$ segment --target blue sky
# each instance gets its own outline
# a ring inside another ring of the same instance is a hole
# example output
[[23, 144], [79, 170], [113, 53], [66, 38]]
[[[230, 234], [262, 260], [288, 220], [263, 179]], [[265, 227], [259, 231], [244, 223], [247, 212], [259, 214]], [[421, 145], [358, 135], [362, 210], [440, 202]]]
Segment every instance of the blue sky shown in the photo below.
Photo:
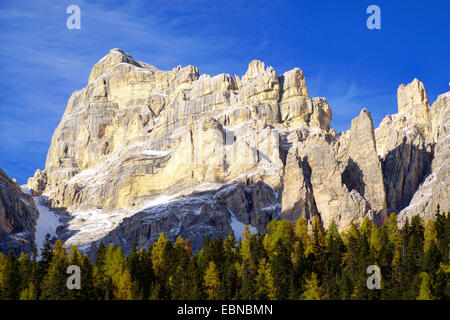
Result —
[[[450, 72], [450, 0], [411, 1], [319, 1], [233, 1], [150, 0], [146, 1], [86, 1], [72, 0], [36, 1], [2, 0], [0, 6], [0, 167], [23, 184], [38, 168], [43, 169], [52, 134], [59, 122], [72, 92], [86, 86], [91, 67], [112, 48], [118, 47], [131, 54], [134, 58], [154, 65], [162, 69], [170, 69], [178, 65], [196, 65], [202, 73], [214, 74], [225, 73], [244, 75], [250, 60], [259, 59], [272, 66], [280, 74], [297, 66], [304, 71], [310, 96], [326, 96], [333, 111], [332, 125], [338, 132], [349, 128], [351, 121], [364, 106], [370, 111], [376, 127], [385, 115], [395, 113], [397, 109], [396, 90], [401, 83], [409, 83], [415, 76], [423, 82], [432, 101], [440, 94], [449, 90]], [[73, 3], [81, 8], [81, 30], [66, 29], [66, 8]], [[368, 30], [366, 9], [371, 3], [381, 7], [381, 30]]]

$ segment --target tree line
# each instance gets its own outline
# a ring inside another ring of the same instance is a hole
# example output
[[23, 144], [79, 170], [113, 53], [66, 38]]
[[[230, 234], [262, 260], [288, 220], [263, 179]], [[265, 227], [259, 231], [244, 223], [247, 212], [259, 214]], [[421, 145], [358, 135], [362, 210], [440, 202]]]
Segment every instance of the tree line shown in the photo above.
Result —
[[[173, 243], [161, 232], [158, 242], [137, 250], [135, 245], [126, 257], [119, 246], [100, 244], [93, 262], [75, 246], [67, 250], [61, 240], [51, 241], [48, 235], [38, 261], [36, 248], [32, 257], [24, 253], [17, 257], [12, 253], [5, 256], [0, 252], [0, 299], [20, 299], [25, 300], [48, 299], [102, 300], [153, 299], [253, 299], [303, 299], [308, 300], [331, 299], [403, 299], [448, 300], [450, 296], [450, 266], [449, 262], [450, 214], [440, 214], [438, 208], [436, 218], [425, 222], [417, 215], [398, 228], [396, 213], [391, 214], [386, 223], [378, 228], [366, 217], [360, 226], [354, 225], [344, 232], [339, 232], [334, 220], [326, 231], [316, 215], [309, 226], [305, 218], [299, 218], [294, 225], [286, 220], [273, 220], [267, 227], [267, 233], [263, 235], [252, 234], [247, 226], [238, 242], [233, 236], [214, 239], [205, 236], [204, 247], [197, 253], [193, 253], [191, 242], [180, 237]], [[67, 268], [71, 265], [80, 266], [81, 290], [70, 290], [67, 286]], [[381, 289], [367, 289], [368, 274], [366, 269], [371, 265], [379, 266], [381, 273]]]

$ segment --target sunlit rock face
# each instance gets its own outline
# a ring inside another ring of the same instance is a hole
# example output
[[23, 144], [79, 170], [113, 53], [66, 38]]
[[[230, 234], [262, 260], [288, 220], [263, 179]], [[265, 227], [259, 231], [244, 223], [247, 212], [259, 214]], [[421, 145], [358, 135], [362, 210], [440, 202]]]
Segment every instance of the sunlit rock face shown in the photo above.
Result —
[[346, 132], [337, 135], [331, 127], [332, 111], [325, 98], [309, 97], [304, 74], [299, 67], [280, 75], [271, 67], [258, 60], [250, 62], [247, 72], [241, 77], [224, 74], [212, 76], [201, 74], [195, 66], [177, 67], [169, 71], [163, 71], [147, 63], [136, 61], [128, 54], [118, 49], [113, 49], [93, 67], [86, 87], [72, 94], [60, 123], [54, 133], [44, 170], [36, 172], [27, 185], [35, 195], [41, 195], [53, 209], [68, 213], [67, 223], [59, 231], [67, 244], [88, 245], [100, 241], [117, 243], [127, 248], [134, 242], [141, 246], [156, 239], [161, 231], [174, 240], [178, 235], [191, 238], [195, 247], [200, 247], [204, 236], [239, 236], [244, 225], [251, 225], [253, 231], [263, 233], [269, 220], [283, 218], [293, 221], [303, 216], [309, 220], [317, 214], [326, 227], [334, 219], [342, 230], [368, 216], [381, 223], [388, 210], [401, 210], [407, 205], [428, 172], [436, 143], [448, 135], [443, 124], [447, 100], [438, 102], [438, 108], [429, 107], [425, 90], [418, 80], [399, 88], [399, 114], [387, 117], [375, 131], [369, 111], [363, 109]]
[[445, 94], [440, 95], [430, 108], [431, 133], [426, 137], [431, 145], [433, 150], [433, 157], [430, 168], [421, 182], [418, 188], [414, 193], [409, 204], [400, 212], [399, 217], [403, 223], [407, 217], [410, 221], [412, 216], [419, 215], [426, 219], [435, 217], [437, 205], [439, 205], [441, 212], [450, 212], [450, 120], [450, 91]]
[[[440, 96], [430, 108], [425, 88], [419, 80], [415, 79], [409, 84], [400, 86], [397, 93], [398, 103], [398, 113], [384, 118], [376, 132], [376, 141], [377, 149], [382, 161], [384, 181], [386, 192], [387, 207], [392, 211], [401, 212], [402, 219], [406, 216], [410, 217], [417, 214], [427, 217], [433, 217], [437, 204], [441, 204], [441, 208], [445, 211], [450, 210], [448, 202], [448, 151], [442, 151], [448, 138], [449, 104], [449, 92]], [[429, 185], [430, 194], [419, 196], [418, 189], [423, 189], [425, 185]], [[436, 174], [436, 170], [442, 170], [438, 182], [430, 181]], [[420, 207], [417, 202], [423, 203]], [[442, 167], [441, 162], [445, 163]]]
[[342, 133], [338, 141], [338, 158], [345, 166], [344, 172], [341, 177], [349, 190], [355, 190], [366, 199], [371, 209], [376, 212], [384, 212], [386, 208], [385, 188], [383, 182], [383, 175], [381, 163], [377, 153], [374, 128], [370, 113], [367, 109], [362, 109], [359, 116], [351, 121], [351, 129], [346, 132]]

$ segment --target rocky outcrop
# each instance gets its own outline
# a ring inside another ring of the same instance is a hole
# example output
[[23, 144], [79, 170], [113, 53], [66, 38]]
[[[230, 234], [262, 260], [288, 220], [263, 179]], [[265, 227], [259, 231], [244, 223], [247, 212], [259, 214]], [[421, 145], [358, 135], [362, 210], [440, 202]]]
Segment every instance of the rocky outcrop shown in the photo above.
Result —
[[338, 141], [338, 159], [342, 162], [345, 167], [342, 177], [344, 184], [351, 190], [355, 190], [366, 199], [368, 204], [373, 211], [378, 212], [384, 212], [386, 208], [385, 188], [383, 182], [383, 174], [381, 164], [377, 153], [374, 128], [370, 112], [363, 108], [359, 116], [352, 121], [350, 130], [341, 134]]
[[365, 216], [369, 213], [369, 207], [367, 202], [356, 190], [349, 190], [342, 180], [342, 171], [338, 164], [335, 151], [322, 134], [310, 136], [303, 143], [297, 143], [299, 156], [304, 160], [311, 169], [311, 174], [310, 181], [312, 188], [317, 209], [326, 228], [334, 218], [340, 229], [346, 229], [353, 223], [359, 224]]
[[22, 192], [17, 183], [9, 178], [4, 171], [0, 168], [0, 252], [7, 254], [12, 250], [17, 256], [21, 252], [32, 253], [34, 246], [34, 233], [36, 221], [38, 217], [38, 212], [36, 208], [32, 197]]
[[294, 147], [289, 150], [286, 161], [284, 180], [284, 189], [282, 195], [282, 199], [283, 209], [281, 215], [282, 218], [292, 221], [296, 221], [298, 218], [303, 217], [310, 221], [314, 215], [318, 215], [317, 207], [315, 201], [313, 190], [311, 183], [311, 169], [306, 158], [302, 158], [298, 155], [298, 147]]
[[[213, 237], [234, 234], [239, 237], [244, 225], [250, 225], [254, 231], [263, 232], [271, 219], [282, 218], [294, 221], [301, 217], [311, 218], [317, 214], [327, 227], [334, 218], [341, 230], [361, 221], [367, 214], [379, 224], [388, 210], [399, 211], [407, 206], [429, 169], [434, 153], [445, 148], [443, 137], [448, 136], [442, 122], [446, 115], [447, 100], [439, 100], [437, 108], [430, 108], [424, 86], [417, 80], [398, 89], [399, 113], [384, 119], [379, 128], [375, 131], [369, 111], [363, 109], [347, 131], [337, 135], [331, 127], [332, 111], [325, 98], [309, 96], [303, 72], [297, 67], [279, 76], [274, 69], [257, 60], [252, 61], [243, 77], [220, 74], [215, 76], [201, 75], [195, 66], [177, 67], [166, 72], [143, 62], [135, 61], [129, 54], [114, 48], [93, 67], [86, 87], [72, 94], [60, 123], [54, 132], [44, 171], [37, 171], [27, 184], [35, 195], [41, 195], [53, 209], [67, 212], [70, 216], [60, 233], [68, 245], [76, 244], [86, 246], [101, 240], [116, 243], [128, 248], [135, 242], [140, 246], [155, 240], [161, 231], [174, 240], [179, 234], [193, 241], [195, 249], [199, 248], [206, 233]], [[441, 152], [435, 168], [446, 161], [446, 154]], [[446, 194], [443, 189], [434, 199], [439, 203]]]
[[27, 183], [33, 195], [39, 196], [40, 195], [44, 192], [45, 188], [46, 188], [47, 180], [46, 172], [38, 169], [32, 178], [29, 178]]
[[260, 182], [250, 187], [240, 184], [228, 185], [213, 191], [202, 192], [179, 198], [160, 205], [153, 206], [124, 219], [120, 225], [97, 242], [101, 241], [106, 244], [112, 243], [120, 244], [125, 252], [131, 250], [134, 241], [138, 247], [146, 246], [157, 240], [161, 232], [174, 242], [179, 235], [190, 240], [195, 251], [201, 248], [206, 234], [213, 238], [220, 237], [224, 238], [231, 234], [239, 238], [245, 224], [251, 224], [257, 226], [251, 231], [264, 233], [268, 222], [279, 217], [281, 207], [277, 198], [272, 189], [263, 183]]
[[399, 217], [400, 221], [404, 222], [406, 218], [410, 219], [415, 215], [420, 215], [425, 219], [434, 218], [437, 206], [440, 207], [441, 212], [450, 212], [450, 168], [449, 164], [450, 152], [450, 93], [445, 94], [440, 95], [431, 108], [432, 120], [432, 135], [429, 139], [435, 139], [437, 143], [434, 148], [434, 158], [431, 164], [431, 170], [414, 194], [409, 205], [400, 212]]
[[377, 149], [382, 159], [384, 181], [386, 192], [387, 206], [392, 211], [399, 211], [408, 206], [417, 188], [429, 171], [431, 161], [433, 157], [433, 148], [435, 141], [432, 135], [432, 122], [430, 118], [431, 113], [426, 93], [423, 84], [415, 78], [408, 86], [400, 85], [397, 95], [398, 101], [398, 113], [384, 118], [376, 132]]

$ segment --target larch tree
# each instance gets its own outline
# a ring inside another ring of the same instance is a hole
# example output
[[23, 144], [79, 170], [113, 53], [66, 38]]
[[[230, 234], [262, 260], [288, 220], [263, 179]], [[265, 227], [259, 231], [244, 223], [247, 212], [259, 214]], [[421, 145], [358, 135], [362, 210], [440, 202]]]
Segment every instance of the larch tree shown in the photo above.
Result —
[[205, 273], [204, 278], [204, 284], [208, 299], [211, 300], [217, 300], [222, 298], [222, 297], [221, 293], [222, 289], [219, 272], [217, 268], [215, 263], [212, 261], [210, 261], [209, 265]]
[[421, 281], [419, 294], [417, 298], [417, 300], [433, 300], [434, 298], [431, 291], [431, 279], [429, 275], [425, 272], [422, 272], [420, 275], [422, 281]]
[[305, 290], [303, 294], [303, 299], [306, 300], [320, 300], [324, 299], [323, 294], [323, 292], [318, 279], [316, 273], [312, 273], [310, 278], [306, 280]]

